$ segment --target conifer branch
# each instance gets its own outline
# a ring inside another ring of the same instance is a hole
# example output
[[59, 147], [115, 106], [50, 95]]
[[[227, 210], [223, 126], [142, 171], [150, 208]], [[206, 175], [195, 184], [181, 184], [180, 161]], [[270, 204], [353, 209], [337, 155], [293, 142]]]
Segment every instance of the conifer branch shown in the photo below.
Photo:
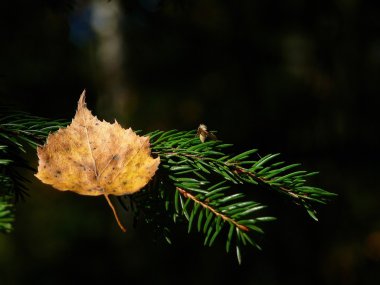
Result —
[[29, 181], [18, 171], [24, 169], [33, 170], [23, 156], [28, 146], [35, 148], [38, 144], [42, 144], [49, 132], [53, 131], [64, 125], [63, 120], [50, 120], [34, 116], [24, 113], [1, 109], [0, 112], [0, 232], [9, 232], [13, 229], [14, 213], [14, 203], [28, 195], [26, 184]]
[[[148, 196], [152, 193], [158, 193], [155, 199], [161, 199], [167, 213], [175, 223], [187, 223], [188, 233], [195, 229], [205, 236], [204, 244], [211, 246], [219, 235], [223, 235], [227, 252], [234, 245], [239, 262], [241, 262], [241, 247], [249, 244], [259, 248], [254, 240], [256, 234], [263, 234], [260, 223], [276, 219], [261, 213], [266, 206], [254, 200], [255, 191], [244, 189], [238, 185], [250, 184], [258, 191], [273, 190], [286, 196], [297, 204], [302, 205], [313, 219], [317, 219], [313, 203], [324, 203], [336, 195], [322, 189], [306, 185], [306, 178], [317, 174], [317, 172], [307, 172], [303, 170], [294, 170], [301, 164], [293, 164], [287, 165], [283, 162], [272, 162], [280, 154], [271, 154], [261, 157], [257, 154], [257, 148], [235, 155], [228, 154], [228, 149], [231, 145], [215, 139], [206, 141], [198, 136], [200, 132], [190, 131], [179, 131], [173, 130], [168, 132], [156, 131], [149, 134], [153, 154], [160, 156], [161, 162], [160, 167], [161, 171], [156, 175], [158, 179], [150, 189], [137, 193], [135, 197], [141, 195]], [[150, 223], [162, 223], [162, 217], [150, 208], [146, 214]], [[170, 232], [165, 230], [163, 234], [168, 241]], [[161, 217], [157, 220], [151, 216], [152, 212], [154, 217]], [[140, 209], [144, 211], [144, 204]]]
[[245, 226], [240, 224], [231, 218], [219, 212], [211, 206], [199, 200], [194, 196], [185, 190], [178, 187], [175, 188], [186, 198], [190, 199], [194, 201], [194, 203], [198, 204], [204, 208], [208, 210], [218, 217], [220, 217], [225, 221], [233, 224], [238, 228], [244, 231], [248, 232], [250, 230]]
[[[267, 215], [266, 206], [255, 200], [256, 191], [272, 190], [273, 194], [278, 193], [304, 207], [311, 217], [316, 220], [315, 204], [324, 204], [336, 195], [320, 188], [307, 185], [307, 179], [318, 173], [299, 170], [300, 164], [288, 164], [274, 161], [280, 154], [269, 154], [265, 156], [259, 156], [255, 148], [236, 155], [230, 154], [229, 147], [233, 146], [216, 139], [212, 133], [170, 130], [172, 131], [156, 131], [149, 133], [152, 155], [160, 157], [161, 162], [155, 178], [141, 191], [131, 195], [117, 197], [125, 209], [131, 209], [136, 223], [141, 219], [141, 213], [146, 223], [153, 224], [156, 233], [163, 236], [170, 243], [170, 233], [175, 223], [186, 224], [189, 233], [195, 230], [204, 235], [204, 245], [212, 246], [218, 237], [225, 242], [225, 246], [227, 253], [234, 247], [239, 262], [241, 262], [242, 247], [248, 245], [261, 249], [256, 241], [257, 235], [263, 233], [261, 226], [263, 222], [272, 221], [276, 218]], [[26, 194], [25, 179], [15, 170], [15, 166], [27, 169], [31, 169], [21, 155], [26, 150], [25, 145], [35, 147], [43, 143], [49, 133], [65, 125], [65, 121], [53, 121], [20, 113], [16, 113], [0, 118], [0, 231], [8, 232], [12, 229], [13, 213], [13, 200]], [[252, 185], [248, 190], [244, 185]], [[131, 207], [126, 206], [129, 199]]]

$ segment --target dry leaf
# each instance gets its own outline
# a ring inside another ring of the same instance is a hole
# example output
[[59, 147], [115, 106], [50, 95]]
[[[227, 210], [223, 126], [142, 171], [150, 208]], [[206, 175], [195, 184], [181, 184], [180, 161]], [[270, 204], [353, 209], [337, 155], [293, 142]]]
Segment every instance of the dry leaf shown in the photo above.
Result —
[[69, 190], [79, 194], [93, 196], [104, 195], [117, 218], [116, 213], [108, 197], [109, 194], [116, 195], [122, 195], [134, 193], [142, 189], [154, 175], [160, 162], [159, 158], [152, 159], [149, 141], [149, 137], [138, 136], [131, 128], [123, 129], [116, 121], [112, 124], [99, 120], [87, 109], [85, 101], [85, 90], [79, 100], [76, 114], [69, 126], [49, 135], [44, 146], [37, 149], [39, 160], [38, 172], [35, 176], [43, 182], [63, 191]]

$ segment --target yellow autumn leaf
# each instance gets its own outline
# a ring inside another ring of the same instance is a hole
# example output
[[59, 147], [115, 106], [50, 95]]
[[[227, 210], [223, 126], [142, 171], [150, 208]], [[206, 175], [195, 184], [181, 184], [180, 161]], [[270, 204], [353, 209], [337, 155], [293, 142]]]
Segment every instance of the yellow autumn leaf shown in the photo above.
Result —
[[[86, 106], [85, 99], [85, 90], [78, 101], [78, 107], [74, 118], [69, 126], [49, 135], [44, 146], [38, 147], [37, 152], [39, 159], [38, 173], [34, 175], [45, 183], [51, 185], [55, 188], [62, 191], [68, 190], [83, 195], [97, 196], [104, 194], [117, 219], [116, 213], [108, 197], [109, 194], [116, 195], [132, 194], [142, 189], [154, 175], [160, 162], [159, 157], [155, 158], [151, 157], [149, 137], [138, 136], [131, 128], [127, 129], [122, 128], [116, 121], [112, 124], [97, 119]], [[123, 228], [118, 220], [119, 225]]]

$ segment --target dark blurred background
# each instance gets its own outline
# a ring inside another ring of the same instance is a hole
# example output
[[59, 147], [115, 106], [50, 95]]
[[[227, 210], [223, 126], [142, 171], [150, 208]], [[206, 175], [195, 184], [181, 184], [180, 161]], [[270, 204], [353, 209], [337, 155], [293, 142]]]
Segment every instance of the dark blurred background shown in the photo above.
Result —
[[[128, 218], [126, 235], [119, 230], [104, 199], [85, 197], [70, 193], [61, 193], [41, 184], [30, 174], [30, 198], [17, 205], [17, 220], [15, 233], [0, 236], [0, 284], [106, 284], [110, 283], [133, 284], [380, 284], [380, 193], [376, 178], [380, 171], [378, 125], [380, 78], [380, 10], [375, 8], [376, 1], [338, 0], [321, 1], [291, 0], [284, 1], [228, 0], [175, 0], [85, 1], [49, 0], [21, 1], [2, 1], [0, 11], [0, 104], [40, 116], [72, 119], [80, 93], [86, 87], [88, 106], [100, 117], [111, 121], [115, 118], [124, 126], [144, 130], [195, 129], [201, 122], [217, 130], [219, 138], [235, 144], [238, 151], [258, 147], [262, 153], [280, 152], [287, 162], [302, 162], [304, 168], [321, 172], [310, 182], [340, 195], [331, 203], [318, 209], [321, 222], [315, 223], [300, 209], [293, 205], [280, 209], [281, 203], [273, 202], [273, 211], [281, 213], [279, 220], [265, 226], [266, 233], [261, 243], [264, 251], [246, 250], [242, 266], [238, 266], [233, 254], [226, 255], [222, 241], [212, 248], [203, 248], [200, 236], [179, 231], [173, 246], [152, 242], [150, 227], [142, 225], [134, 230]], [[28, 156], [33, 166], [38, 162], [32, 150]]]

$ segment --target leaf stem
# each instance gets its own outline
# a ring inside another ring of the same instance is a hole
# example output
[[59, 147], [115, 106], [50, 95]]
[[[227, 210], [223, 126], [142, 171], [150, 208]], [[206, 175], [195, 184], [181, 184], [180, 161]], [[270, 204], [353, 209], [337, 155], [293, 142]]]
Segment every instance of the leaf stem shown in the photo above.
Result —
[[119, 226], [123, 232], [127, 232], [126, 231], [125, 227], [124, 227], [119, 219], [118, 215], [117, 214], [116, 210], [110, 200], [108, 196], [108, 194], [104, 194], [105, 198], [107, 201], [112, 210], [117, 222]]
[[199, 200], [194, 196], [185, 190], [179, 187], [176, 187], [177, 190], [186, 198], [188, 198], [192, 200], [196, 203], [209, 210], [214, 214], [217, 216], [219, 216], [224, 220], [233, 224], [240, 229], [247, 232], [250, 230], [245, 226], [238, 223], [232, 219], [216, 211], [216, 210], [205, 203]]

